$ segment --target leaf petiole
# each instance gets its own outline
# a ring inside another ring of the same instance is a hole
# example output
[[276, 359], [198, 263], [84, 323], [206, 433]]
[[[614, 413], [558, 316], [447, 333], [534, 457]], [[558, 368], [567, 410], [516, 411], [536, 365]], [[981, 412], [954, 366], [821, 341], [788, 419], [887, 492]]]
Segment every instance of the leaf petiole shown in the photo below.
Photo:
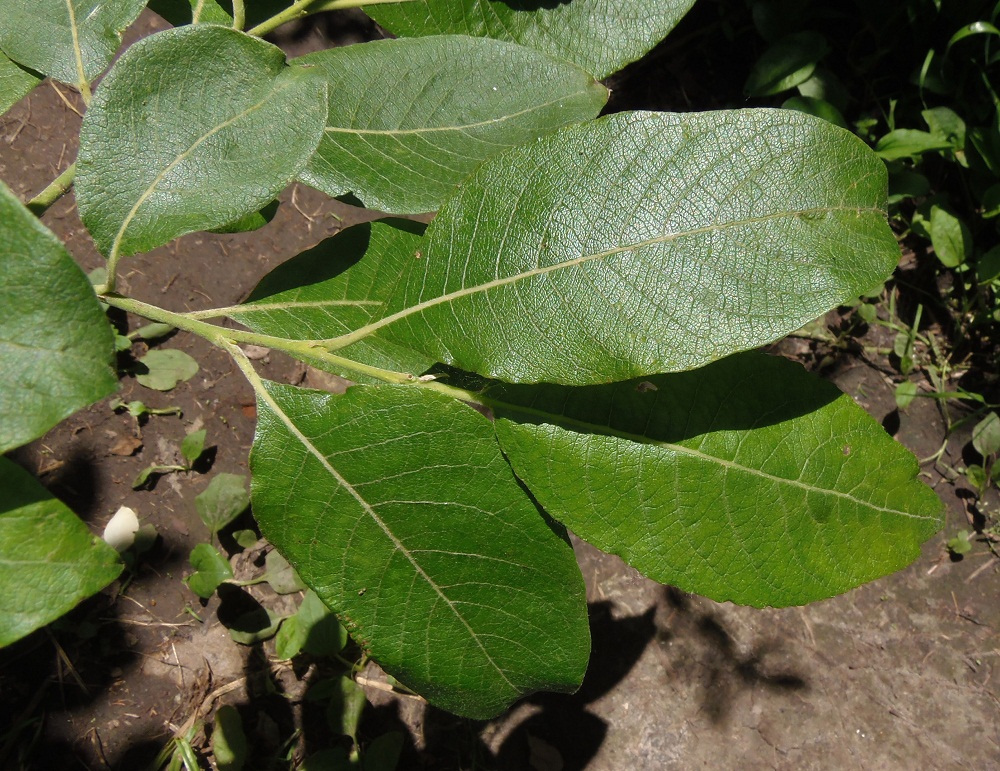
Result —
[[68, 167], [45, 188], [34, 197], [26, 203], [26, 207], [34, 214], [39, 217], [52, 205], [70, 189], [76, 174], [76, 164], [75, 162]]
[[[325, 11], [346, 9], [378, 4], [407, 2], [412, 0], [329, 0], [325, 3], [320, 0], [296, 0], [291, 6], [247, 31], [249, 35], [262, 36], [271, 32], [284, 24], [306, 16], [320, 10]], [[315, 6], [315, 10], [311, 10]]]

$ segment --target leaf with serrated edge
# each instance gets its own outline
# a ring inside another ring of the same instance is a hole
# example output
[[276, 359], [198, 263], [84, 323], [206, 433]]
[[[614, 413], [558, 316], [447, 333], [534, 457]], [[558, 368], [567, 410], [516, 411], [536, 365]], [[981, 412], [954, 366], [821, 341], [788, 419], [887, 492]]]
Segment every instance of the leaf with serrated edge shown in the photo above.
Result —
[[32, 215], [0, 181], [0, 309], [0, 431], [0, 453], [33, 440], [76, 411], [115, 391], [118, 381], [112, 367], [114, 334], [95, 296], [90, 283], [57, 238]]
[[64, 614], [85, 598], [97, 592], [117, 577], [123, 568], [117, 552], [97, 537], [63, 504], [52, 496], [28, 473], [6, 458], [0, 458], [0, 487], [3, 491], [3, 502], [0, 508], [0, 648], [7, 645]]
[[258, 392], [258, 426], [251, 457], [253, 510], [265, 536], [288, 558], [303, 579], [345, 623], [354, 638], [388, 672], [438, 706], [466, 717], [487, 718], [498, 714], [514, 700], [537, 690], [575, 691], [586, 668], [589, 646], [584, 587], [571, 547], [525, 496], [499, 451], [489, 422], [462, 403], [422, 389], [393, 386], [356, 386], [339, 396], [265, 382]]
[[462, 369], [511, 382], [559, 382], [569, 384], [613, 382], [651, 373], [689, 369], [783, 336], [832, 307], [880, 285], [898, 261], [899, 248], [885, 220], [886, 170], [859, 138], [819, 118], [786, 110], [748, 110], [694, 114], [621, 113], [564, 130], [486, 161], [458, 190], [428, 227], [419, 260], [406, 264], [382, 318], [336, 341], [344, 345], [377, 330], [382, 337]]
[[[299, 340], [332, 338], [349, 332], [380, 316], [395, 280], [409, 263], [423, 258], [419, 249], [424, 226], [408, 220], [388, 219], [351, 227], [290, 259], [263, 278], [243, 305], [223, 310], [226, 315], [256, 332]], [[376, 334], [338, 352], [347, 358], [376, 367], [419, 374], [431, 367], [436, 360], [381, 339]], [[357, 380], [361, 377], [350, 370], [339, 370], [328, 363], [313, 359], [314, 366]]]
[[445, 34], [460, 34], [510, 40], [575, 63], [599, 78], [604, 78], [647, 53], [673, 29], [693, 4], [694, 0], [575, 0], [569, 2], [539, 2], [533, 0], [415, 0], [399, 4], [366, 6], [364, 11], [396, 36], [405, 37]]
[[314, 66], [326, 76], [332, 98], [324, 139], [300, 179], [332, 196], [351, 191], [369, 207], [393, 213], [412, 213], [436, 210], [457, 185], [484, 159], [572, 123], [596, 117], [607, 100], [608, 91], [580, 68], [510, 42], [453, 35], [373, 42], [325, 50], [294, 60], [295, 64]]
[[747, 352], [697, 370], [608, 385], [577, 388], [557, 386], [497, 386], [486, 391], [485, 400], [497, 415], [496, 432], [513, 468], [546, 510], [589, 543], [617, 555], [649, 577], [721, 601], [778, 606], [801, 604], [832, 596], [901, 568], [919, 556], [919, 545], [940, 528], [942, 504], [933, 491], [917, 481], [917, 461], [846, 395], [787, 360]]
[[322, 77], [306, 69], [285, 66], [284, 54], [275, 46], [231, 29], [212, 25], [197, 25], [164, 31], [139, 41], [126, 51], [102, 82], [82, 123], [76, 189], [81, 217], [103, 253], [124, 255], [152, 249], [186, 233], [225, 226], [267, 205], [298, 173], [318, 146], [326, 118], [326, 85]]
[[0, 15], [0, 49], [11, 59], [40, 73], [68, 83], [79, 83], [82, 77], [89, 83], [110, 64], [122, 41], [122, 33], [138, 16], [146, 4], [145, 0], [5, 0]]

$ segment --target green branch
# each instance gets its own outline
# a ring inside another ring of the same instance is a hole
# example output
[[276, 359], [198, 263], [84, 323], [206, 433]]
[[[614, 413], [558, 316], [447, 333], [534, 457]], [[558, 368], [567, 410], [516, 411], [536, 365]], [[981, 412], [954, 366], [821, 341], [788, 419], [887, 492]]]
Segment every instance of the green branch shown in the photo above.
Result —
[[69, 190], [75, 178], [76, 166], [75, 161], [44, 189], [33, 198], [27, 202], [26, 207], [34, 214], [39, 217], [64, 194]]
[[379, 4], [407, 2], [412, 0], [297, 0], [293, 4], [283, 11], [264, 21], [248, 31], [249, 35], [262, 36], [271, 32], [284, 24], [306, 16], [313, 12], [347, 9]]

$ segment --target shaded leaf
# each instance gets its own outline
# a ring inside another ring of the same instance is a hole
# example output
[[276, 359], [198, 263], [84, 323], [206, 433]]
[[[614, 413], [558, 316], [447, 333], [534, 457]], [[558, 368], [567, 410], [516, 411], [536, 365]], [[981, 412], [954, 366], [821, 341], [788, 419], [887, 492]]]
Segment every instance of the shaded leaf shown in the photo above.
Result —
[[645, 55], [673, 29], [694, 3], [694, 0], [659, 0], [653, 4], [645, 0], [574, 0], [570, 2], [533, 0], [416, 0], [398, 4], [366, 6], [363, 10], [397, 37], [408, 37], [446, 34], [459, 34], [513, 41], [574, 63], [602, 79]]
[[157, 349], [149, 351], [137, 361], [146, 372], [139, 371], [135, 376], [137, 381], [144, 386], [158, 391], [168, 391], [174, 388], [180, 382], [187, 381], [196, 374], [199, 368], [197, 361], [185, 352], [175, 349]]
[[904, 567], [920, 554], [920, 545], [940, 528], [942, 503], [933, 492], [917, 481], [917, 460], [846, 395], [787, 360], [752, 353], [731, 357], [695, 371], [587, 388], [498, 386], [487, 391], [487, 402], [498, 417], [495, 430], [511, 465], [545, 509], [584, 539], [606, 551], [614, 553], [652, 579], [714, 598], [757, 606], [791, 606], [829, 597]]
[[934, 205], [930, 211], [930, 221], [925, 223], [930, 233], [931, 241], [938, 259], [944, 266], [954, 268], [966, 262], [973, 246], [973, 241], [971, 232], [966, 224], [952, 213], [942, 207]]
[[462, 715], [485, 718], [497, 714], [517, 698], [540, 689], [570, 691], [578, 687], [587, 663], [589, 642], [583, 584], [571, 548], [523, 494], [499, 450], [487, 420], [459, 402], [418, 388], [356, 386], [339, 396], [265, 382], [258, 393], [258, 428], [251, 456], [253, 509], [265, 536], [284, 553], [308, 585], [341, 618], [354, 640], [389, 672], [439, 706]]
[[767, 49], [753, 67], [744, 87], [746, 95], [760, 97], [780, 93], [803, 83], [811, 77], [818, 62], [831, 50], [824, 36], [816, 32], [804, 31], [789, 34]]
[[[326, 339], [345, 334], [381, 316], [395, 280], [409, 263], [423, 258], [419, 248], [424, 226], [411, 221], [389, 219], [351, 227], [287, 261], [266, 276], [253, 291], [244, 305], [227, 311], [227, 315], [256, 332], [294, 339]], [[436, 360], [372, 335], [338, 352], [348, 358], [376, 367], [419, 374], [430, 368]], [[330, 364], [313, 360], [314, 365], [358, 381], [359, 376], [349, 370], [332, 368]]]
[[989, 412], [987, 416], [977, 423], [972, 432], [972, 443], [977, 452], [984, 458], [1000, 453], [1000, 416], [995, 412]]
[[0, 487], [3, 491], [3, 501], [0, 505], [0, 647], [6, 646], [69, 611], [82, 600], [97, 592], [117, 577], [122, 569], [117, 552], [96, 536], [63, 504], [47, 492], [32, 476], [8, 459], [0, 457]]
[[[240, 474], [218, 473], [210, 482], [204, 491], [195, 497], [194, 503], [199, 516], [212, 533], [216, 533], [238, 517], [249, 505], [250, 501], [245, 476]], [[253, 541], [257, 540], [255, 535]]]
[[67, 252], [61, 242], [32, 215], [0, 181], [0, 325], [0, 453], [33, 440], [76, 411], [115, 391], [117, 380], [113, 367], [113, 332], [86, 277]]
[[190, 564], [195, 568], [195, 572], [183, 580], [195, 594], [204, 599], [210, 598], [221, 583], [234, 577], [229, 561], [224, 557], [210, 544], [202, 543], [195, 546], [189, 557]]
[[259, 606], [258, 608], [243, 614], [229, 624], [230, 637], [236, 642], [243, 645], [253, 645], [269, 639], [275, 635], [278, 630], [282, 620], [274, 611]]
[[223, 227], [266, 206], [297, 174], [318, 145], [326, 117], [325, 81], [304, 68], [284, 66], [284, 54], [275, 46], [233, 30], [212, 25], [197, 25], [164, 31], [146, 38], [130, 47], [103, 80], [84, 119], [81, 130], [76, 192], [82, 219], [102, 252], [126, 255], [154, 248], [188, 232]]
[[2, 115], [31, 91], [42, 80], [38, 75], [27, 70], [12, 61], [0, 52], [0, 115]]
[[211, 232], [222, 234], [229, 234], [254, 231], [267, 225], [274, 217], [279, 207], [279, 201], [275, 200], [258, 211], [245, 215], [234, 221], [220, 228], [213, 228]]
[[211, 742], [214, 761], [219, 771], [242, 771], [247, 760], [249, 752], [247, 739], [239, 713], [236, 708], [230, 705], [222, 705], [216, 712]]
[[351, 191], [370, 207], [393, 213], [414, 213], [434, 210], [482, 160], [568, 124], [596, 117], [607, 100], [608, 91], [580, 68], [510, 42], [454, 35], [379, 41], [324, 50], [299, 58], [293, 63], [316, 67], [327, 79], [331, 99], [324, 138], [300, 179], [333, 197]]
[[121, 43], [123, 31], [136, 19], [146, 4], [146, 0], [5, 0], [0, 18], [0, 48], [11, 60], [40, 73], [68, 83], [80, 83], [81, 75], [88, 83], [109, 66]]
[[288, 594], [304, 590], [306, 587], [291, 564], [278, 551], [270, 551], [265, 558], [265, 573], [263, 577], [277, 594]]
[[737, 351], [761, 345], [797, 329], [833, 306], [852, 300], [885, 280], [898, 260], [899, 249], [885, 218], [886, 167], [855, 137], [823, 120], [791, 111], [751, 110], [702, 114], [620, 113], [564, 130], [485, 162], [445, 205], [426, 231], [421, 258], [404, 265], [383, 318], [337, 341], [348, 344], [372, 332], [461, 369], [509, 381], [610, 382], [655, 372], [689, 369]]
[[366, 701], [366, 697], [362, 688], [350, 677], [344, 676], [337, 679], [339, 687], [333, 689], [327, 708], [327, 722], [331, 730], [336, 734], [349, 736], [357, 743], [357, 730]]
[[[228, 26], [233, 24], [231, 2], [221, 4], [215, 0], [151, 0], [148, 7], [174, 26], [179, 26], [187, 24], [207, 23]], [[248, 3], [252, 5], [257, 3]]]
[[797, 96], [787, 99], [782, 105], [782, 109], [790, 109], [810, 114], [828, 121], [842, 128], [847, 128], [847, 123], [840, 111], [833, 105], [825, 100], [807, 96]]

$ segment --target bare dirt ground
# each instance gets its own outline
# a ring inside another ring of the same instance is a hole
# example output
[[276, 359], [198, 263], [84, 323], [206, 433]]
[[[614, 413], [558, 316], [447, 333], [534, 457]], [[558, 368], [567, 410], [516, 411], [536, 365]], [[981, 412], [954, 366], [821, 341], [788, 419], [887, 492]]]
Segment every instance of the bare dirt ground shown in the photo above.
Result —
[[[393, 729], [406, 733], [402, 768], [592, 769], [758, 768], [821, 769], [1000, 769], [1000, 563], [981, 542], [966, 558], [954, 561], [943, 544], [978, 515], [962, 477], [950, 482], [929, 464], [924, 475], [949, 506], [947, 526], [908, 570], [804, 609], [754, 610], [692, 597], [644, 579], [615, 558], [578, 543], [578, 555], [588, 584], [594, 649], [587, 681], [574, 696], [538, 695], [489, 724], [461, 720], [389, 691], [376, 667], [367, 671], [369, 701], [361, 727], [362, 742]], [[244, 473], [255, 421], [253, 393], [224, 353], [193, 336], [176, 335], [158, 347], [183, 349], [201, 364], [197, 376], [167, 393], [151, 391], [125, 375], [118, 398], [181, 411], [176, 415], [153, 416], [142, 426], [104, 401], [74, 416], [14, 457], [99, 532], [120, 505], [130, 506], [159, 533], [158, 543], [130, 575], [53, 626], [0, 653], [0, 768], [142, 770], [170, 737], [225, 703], [238, 706], [254, 743], [255, 768], [289, 768], [282, 756], [299, 758], [335, 743], [306, 691], [322, 677], [323, 662], [297, 666], [275, 660], [272, 642], [250, 647], [235, 644], [217, 617], [218, 597], [204, 605], [183, 584], [189, 550], [210, 536], [194, 510], [193, 499], [219, 471]], [[195, 234], [127, 262], [124, 273], [127, 292], [174, 310], [238, 304], [267, 270], [366, 215], [297, 185], [285, 193], [274, 221], [256, 233], [221, 236]], [[0, 176], [24, 199], [38, 191], [74, 158], [78, 96], [47, 82], [0, 120]], [[932, 455], [946, 437], [937, 404], [920, 398], [905, 412], [896, 412], [888, 363], [855, 353], [843, 353], [823, 371], [920, 457]], [[212, 461], [198, 472], [166, 475], [151, 490], [133, 491], [130, 482], [144, 466], [176, 462], [186, 432], [206, 427]], [[103, 263], [79, 222], [71, 194], [52, 207], [43, 220], [63, 239], [86, 271]], [[291, 361], [260, 350], [257, 363], [267, 378], [324, 387], [329, 383]], [[781, 350], [812, 366], [819, 357], [812, 343], [790, 340]], [[260, 551], [244, 552], [225, 540], [245, 575], [260, 571]], [[943, 462], [960, 466], [968, 434], [951, 435]], [[258, 587], [246, 594], [275, 609], [288, 600]], [[163, 24], [150, 14], [141, 20], [136, 36]], [[121, 330], [135, 329], [139, 320], [120, 317]], [[874, 328], [865, 342], [885, 345]]]

